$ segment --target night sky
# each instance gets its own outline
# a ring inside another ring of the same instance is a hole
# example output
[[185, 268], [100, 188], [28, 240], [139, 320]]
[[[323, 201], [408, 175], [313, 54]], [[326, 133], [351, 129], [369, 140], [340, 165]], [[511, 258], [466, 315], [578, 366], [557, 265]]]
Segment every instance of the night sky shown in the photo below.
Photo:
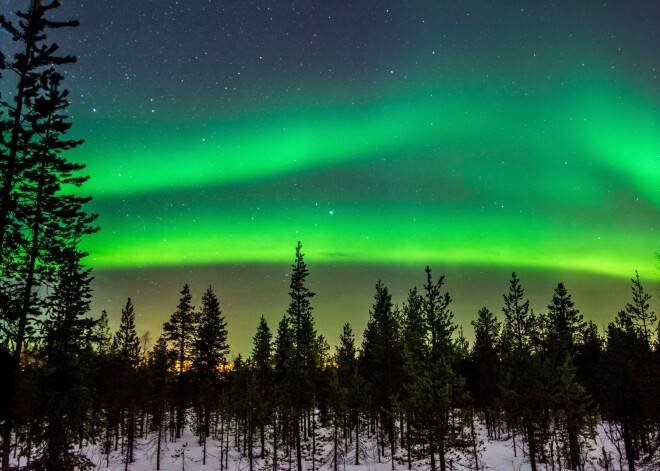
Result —
[[[446, 275], [456, 320], [472, 335], [469, 323], [483, 304], [499, 314], [511, 271], [517, 271], [536, 311], [544, 311], [559, 280], [564, 282], [581, 312], [602, 327], [629, 301], [630, 281], [636, 268], [650, 291], [657, 287], [656, 252], [660, 250], [660, 2], [625, 1], [323, 1], [115, 0], [63, 1], [55, 17], [80, 19], [81, 25], [56, 37], [63, 51], [79, 56], [78, 64], [66, 68], [66, 85], [71, 92], [72, 135], [87, 142], [69, 156], [87, 164], [91, 180], [85, 187], [102, 230], [85, 241], [95, 273], [94, 315], [105, 308], [116, 326], [126, 297], [134, 298], [139, 329], [156, 335], [174, 310], [183, 284], [189, 283], [198, 304], [207, 285], [213, 285], [229, 323], [231, 350], [247, 354], [261, 313], [273, 328], [287, 308], [288, 275], [298, 239], [308, 262], [317, 326], [334, 346], [343, 323], [349, 320], [358, 334], [365, 328], [377, 280], [381, 277], [400, 305], [410, 287], [424, 283], [424, 266], [430, 265], [435, 275]], [[3, 13], [26, 7], [27, 0], [1, 0]], [[10, 39], [1, 35], [3, 51]]]

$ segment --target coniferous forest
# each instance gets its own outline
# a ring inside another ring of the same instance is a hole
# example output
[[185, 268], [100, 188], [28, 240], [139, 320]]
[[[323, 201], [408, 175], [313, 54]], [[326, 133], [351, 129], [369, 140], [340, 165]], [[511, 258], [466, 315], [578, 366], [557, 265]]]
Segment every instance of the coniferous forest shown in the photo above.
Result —
[[[131, 469], [138, 453], [150, 453], [154, 469], [161, 469], [161, 460], [178, 443], [177, 457], [186, 455], [181, 438], [194, 436], [202, 448], [201, 464], [215, 469], [336, 470], [352, 465], [391, 463], [391, 469], [488, 469], [484, 457], [486, 442], [507, 441], [532, 470], [658, 469], [660, 458], [660, 327], [653, 309], [654, 300], [637, 274], [632, 278], [629, 302], [613, 315], [604, 333], [580, 314], [567, 287], [560, 283], [548, 295], [547, 309], [532, 312], [522, 282], [514, 272], [500, 306], [481, 307], [468, 327], [454, 323], [451, 297], [444, 287], [444, 278], [426, 267], [426, 284], [411, 289], [403, 306], [395, 306], [384, 282], [376, 282], [369, 319], [361, 341], [348, 323], [335, 343], [317, 333], [313, 314], [314, 296], [306, 281], [310, 273], [299, 241], [290, 271], [290, 305], [277, 325], [268, 325], [263, 316], [255, 327], [251, 354], [230, 357], [228, 329], [218, 296], [210, 286], [203, 294], [200, 306], [194, 306], [189, 286], [183, 285], [179, 301], [152, 349], [138, 336], [135, 310], [130, 297], [122, 310], [119, 328], [111, 333], [106, 312], [98, 316], [90, 312], [92, 272], [85, 264], [81, 240], [97, 231], [95, 216], [86, 210], [85, 165], [68, 161], [65, 152], [83, 143], [65, 136], [72, 124], [67, 116], [68, 94], [60, 67], [77, 59], [62, 55], [48, 37], [55, 31], [77, 27], [77, 21], [50, 21], [49, 14], [60, 4], [32, 1], [14, 22], [0, 16], [0, 24], [20, 47], [13, 56], [0, 55], [2, 79], [17, 84], [10, 97], [1, 97], [2, 168], [0, 263], [0, 409], [2, 469], [65, 470], [103, 468], [120, 456], [125, 470]], [[463, 329], [474, 329], [474, 341], [468, 342]], [[89, 449], [96, 449], [103, 460], [92, 460]]]

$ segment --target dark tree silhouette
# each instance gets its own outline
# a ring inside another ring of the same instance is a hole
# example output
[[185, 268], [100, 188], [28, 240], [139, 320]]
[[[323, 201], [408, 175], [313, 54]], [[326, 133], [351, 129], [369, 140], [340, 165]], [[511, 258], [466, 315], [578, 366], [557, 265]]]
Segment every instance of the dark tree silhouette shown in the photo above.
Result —
[[505, 320], [501, 340], [503, 367], [502, 389], [509, 426], [514, 430], [520, 430], [524, 435], [527, 445], [529, 458], [532, 471], [537, 471], [538, 433], [539, 414], [546, 413], [545, 402], [542, 398], [546, 384], [542, 375], [544, 371], [534, 353], [538, 324], [529, 307], [529, 300], [524, 300], [524, 291], [517, 276], [513, 272], [508, 293], [504, 295], [504, 308]]
[[136, 367], [141, 359], [140, 344], [140, 340], [137, 334], [135, 323], [135, 316], [134, 307], [131, 298], [128, 298], [125, 306], [122, 311], [119, 329], [114, 335], [111, 348], [114, 356], [119, 363], [128, 367]]
[[132, 301], [129, 297], [125, 306], [122, 310], [120, 325], [114, 336], [112, 344], [112, 353], [113, 359], [116, 364], [114, 380], [120, 384], [117, 399], [121, 402], [120, 412], [122, 427], [126, 434], [125, 461], [125, 470], [128, 470], [129, 463], [134, 462], [134, 450], [136, 442], [136, 426], [138, 403], [140, 392], [137, 368], [141, 360], [140, 340], [135, 327], [135, 315]]
[[67, 252], [67, 261], [58, 272], [53, 292], [46, 300], [46, 317], [43, 328], [43, 353], [45, 365], [37, 375], [37, 415], [32, 427], [32, 440], [36, 451], [32, 465], [33, 469], [54, 470], [86, 469], [94, 466], [90, 459], [73, 448], [75, 444], [94, 437], [92, 424], [88, 413], [92, 398], [85, 380], [89, 373], [89, 365], [84, 361], [92, 356], [91, 344], [83, 341], [93, 329], [95, 321], [87, 317], [91, 295], [91, 272], [81, 266], [81, 255], [75, 242]]
[[272, 416], [272, 404], [273, 382], [272, 367], [273, 369], [273, 352], [272, 335], [269, 326], [262, 315], [257, 330], [253, 340], [252, 358], [254, 363], [258, 394], [257, 403], [257, 409], [255, 413], [260, 434], [261, 459], [265, 459], [265, 429]]
[[[394, 309], [389, 291], [379, 280], [376, 286], [376, 293], [363, 339], [361, 362], [361, 371], [369, 387], [369, 398], [372, 420], [377, 420], [379, 425], [387, 434], [392, 456], [394, 455], [396, 434], [394, 427], [393, 398], [399, 396], [401, 392], [401, 379], [403, 372], [403, 363], [401, 345], [400, 324]], [[385, 441], [381, 438], [380, 445], [380, 453], [383, 454]]]
[[215, 398], [219, 392], [220, 370], [227, 362], [227, 355], [229, 348], [227, 341], [227, 324], [221, 312], [219, 302], [211, 287], [208, 287], [202, 298], [202, 307], [197, 320], [196, 336], [193, 340], [191, 356], [192, 367], [198, 388], [200, 414], [199, 435], [204, 447], [203, 464], [206, 464], [206, 442], [211, 430], [211, 415], [216, 403]]
[[632, 280], [632, 302], [619, 312], [614, 322], [610, 323], [607, 330], [607, 342], [603, 357], [602, 371], [603, 403], [604, 415], [606, 419], [620, 426], [628, 468], [632, 471], [636, 469], [637, 461], [645, 458], [652, 460], [657, 446], [650, 443], [657, 443], [658, 431], [657, 425], [658, 413], [658, 365], [657, 350], [654, 355], [650, 341], [650, 329], [655, 320], [655, 314], [649, 310], [651, 297], [642, 287], [638, 273]]
[[291, 300], [287, 313], [293, 336], [293, 362], [288, 363], [289, 368], [288, 377], [296, 387], [292, 389], [296, 416], [293, 421], [293, 433], [295, 442], [297, 467], [298, 471], [302, 471], [301, 424], [303, 416], [313, 406], [313, 375], [318, 362], [318, 347], [310, 300], [315, 294], [304, 284], [309, 273], [304, 259], [304, 255], [301, 251], [302, 246], [299, 241], [296, 248], [296, 257], [292, 269], [289, 293]]
[[645, 291], [641, 283], [637, 270], [635, 276], [632, 280], [632, 303], [628, 303], [625, 308], [627, 314], [640, 331], [645, 341], [650, 348], [652, 346], [653, 324], [657, 323], [657, 317], [654, 311], [651, 310], [650, 304], [651, 294]]
[[38, 312], [37, 290], [44, 287], [65, 265], [74, 235], [80, 237], [95, 231], [91, 225], [94, 218], [83, 211], [82, 207], [89, 199], [63, 194], [63, 186], [79, 186], [88, 179], [77, 175], [85, 166], [68, 162], [60, 153], [79, 145], [81, 141], [66, 140], [64, 136], [71, 126], [65, 114], [68, 92], [61, 87], [63, 77], [56, 71], [56, 66], [76, 62], [74, 57], [57, 55], [58, 45], [48, 42], [48, 33], [59, 28], [78, 25], [76, 21], [59, 22], [49, 20], [46, 15], [60, 4], [56, 1], [45, 4], [37, 0], [32, 0], [26, 12], [17, 11], [18, 25], [0, 15], [0, 25], [18, 45], [12, 60], [2, 56], [1, 68], [15, 73], [14, 102], [0, 101], [0, 128], [3, 132], [0, 142], [0, 169], [1, 173], [0, 206], [0, 314], [6, 345], [11, 345], [12, 360], [6, 379], [8, 413], [3, 426], [2, 470], [7, 470], [9, 465], [9, 449], [14, 421], [12, 410], [19, 379], [19, 366], [26, 340], [35, 332], [30, 323]]
[[478, 312], [476, 321], [472, 321], [475, 333], [475, 339], [470, 358], [472, 367], [471, 369], [472, 375], [469, 379], [469, 388], [472, 394], [475, 405], [484, 415], [485, 423], [489, 436], [494, 437], [497, 428], [499, 401], [499, 389], [501, 378], [501, 364], [499, 354], [500, 348], [499, 344], [501, 324], [490, 310], [483, 306]]
[[7, 117], [9, 121], [3, 120], [2, 129], [9, 131], [9, 137], [2, 141], [3, 164], [2, 169], [2, 186], [0, 196], [0, 251], [4, 260], [5, 250], [9, 235], [8, 228], [11, 224], [11, 217], [16, 205], [13, 193], [16, 184], [22, 177], [21, 173], [25, 168], [24, 159], [30, 156], [31, 152], [29, 147], [38, 132], [30, 126], [34, 123], [34, 115], [40, 113], [35, 110], [35, 103], [42, 91], [44, 74], [52, 74], [53, 66], [74, 63], [77, 59], [72, 56], [61, 56], [57, 54], [58, 45], [47, 41], [47, 32], [64, 27], [74, 27], [80, 24], [76, 21], [61, 22], [49, 20], [45, 15], [51, 10], [58, 8], [60, 4], [57, 0], [44, 5], [40, 0], [31, 0], [27, 11], [15, 12], [19, 19], [17, 27], [3, 15], [0, 15], [0, 26], [9, 33], [14, 41], [21, 44], [12, 61], [2, 56], [2, 68], [15, 72], [17, 81], [13, 104], [4, 101], [0, 103], [4, 109], [8, 110]]
[[559, 283], [554, 292], [551, 302], [548, 306], [548, 331], [547, 350], [548, 356], [547, 363], [550, 370], [550, 386], [554, 388], [553, 412], [555, 425], [555, 429], [564, 430], [562, 435], [566, 437], [567, 465], [568, 469], [582, 469], [582, 449], [580, 438], [584, 432], [592, 433], [588, 418], [593, 414], [589, 411], [590, 405], [590, 400], [583, 385], [579, 381], [575, 359], [585, 337], [586, 324], [578, 310], [574, 308], [574, 304], [570, 295], [563, 284]]
[[192, 297], [187, 283], [181, 291], [181, 297], [177, 309], [171, 316], [169, 321], [164, 324], [163, 329], [165, 337], [176, 352], [178, 361], [177, 368], [178, 373], [177, 386], [176, 438], [180, 438], [184, 424], [185, 419], [186, 401], [187, 364], [191, 359], [191, 353], [193, 344], [197, 330], [198, 318], [191, 303]]

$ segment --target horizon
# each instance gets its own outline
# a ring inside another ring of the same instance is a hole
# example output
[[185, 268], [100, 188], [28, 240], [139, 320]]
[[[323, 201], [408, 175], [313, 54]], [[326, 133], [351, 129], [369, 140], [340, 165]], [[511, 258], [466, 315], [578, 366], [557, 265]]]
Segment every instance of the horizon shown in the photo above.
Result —
[[[115, 270], [95, 270], [94, 274], [104, 288], [94, 293], [92, 314], [96, 316], [106, 308], [113, 330], [118, 326], [122, 308], [130, 296], [135, 307], [137, 331], [141, 335], [149, 331], [152, 346], [166, 321], [175, 310], [184, 284], [190, 286], [193, 307], [199, 307], [203, 291], [212, 286], [228, 325], [229, 358], [233, 359], [238, 354], [248, 357], [259, 320], [262, 314], [273, 332], [289, 304], [289, 284], [290, 264], [236, 264], [223, 266], [213, 265], [197, 271], [188, 267], [171, 268], [167, 267]], [[311, 303], [317, 328], [326, 339], [334, 353], [343, 324], [350, 323], [359, 346], [373, 304], [376, 284], [379, 278], [390, 292], [394, 304], [401, 308], [411, 287], [421, 288], [425, 281], [424, 267], [388, 265], [354, 267], [344, 265], [318, 264], [304, 255], [310, 273], [306, 284], [316, 294]], [[607, 326], [631, 299], [631, 281], [635, 271], [627, 279], [605, 275], [585, 277], [584, 273], [563, 273], [557, 270], [543, 271], [524, 269], [515, 271], [535, 313], [545, 313], [558, 283], [563, 282], [584, 319], [594, 321], [602, 336]], [[507, 268], [446, 266], [444, 272], [431, 266], [434, 278], [445, 276], [443, 288], [453, 298], [450, 306], [457, 328], [462, 327], [466, 338], [473, 343], [472, 320], [476, 319], [478, 309], [485, 306], [502, 321], [503, 295], [507, 293], [512, 271]], [[652, 302], [659, 303], [656, 292], [657, 280], [640, 278], [646, 291], [653, 294]], [[379, 271], [382, 276], [371, 279], [370, 275]]]

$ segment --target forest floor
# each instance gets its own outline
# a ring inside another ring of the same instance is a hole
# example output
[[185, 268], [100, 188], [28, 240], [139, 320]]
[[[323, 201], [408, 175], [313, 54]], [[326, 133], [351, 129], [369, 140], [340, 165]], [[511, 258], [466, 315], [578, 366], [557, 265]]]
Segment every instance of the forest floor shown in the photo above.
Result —
[[[488, 470], [517, 471], [529, 471], [531, 467], [523, 450], [524, 444], [517, 436], [515, 449], [513, 438], [504, 436], [501, 440], [488, 439], [483, 426], [476, 429], [480, 445], [478, 449], [478, 467], [474, 461], [474, 450], [466, 452], [452, 451], [446, 455], [447, 471]], [[206, 464], [203, 464], [203, 448], [198, 438], [187, 429], [180, 439], [170, 442], [163, 439], [161, 452], [160, 469], [166, 471], [220, 470], [221, 443], [212, 437], [207, 440]], [[85, 446], [81, 451], [93, 461], [95, 471], [151, 471], [156, 470], [156, 442], [153, 435], [136, 441], [134, 461], [127, 466], [120, 442], [117, 449], [108, 454], [102, 453], [102, 442]], [[361, 440], [360, 465], [355, 465], [355, 449], [350, 445], [346, 455], [339, 454], [337, 470], [342, 471], [403, 471], [408, 469], [405, 450], [397, 450], [393, 464], [388, 450], [379, 458], [376, 436]], [[596, 434], [585, 448], [585, 471], [597, 470], [624, 471], [628, 469], [623, 451], [617, 447], [616, 430], [601, 424], [597, 427]], [[334, 471], [334, 456], [330, 431], [321, 429], [318, 435], [318, 446], [316, 462], [311, 461], [311, 440], [303, 444], [303, 454], [308, 458], [302, 462], [304, 470]], [[230, 450], [225, 471], [250, 471], [250, 463], [245, 455], [234, 447], [234, 438], [230, 437]], [[265, 459], [254, 458], [252, 471], [273, 470], [272, 457], [266, 455]], [[280, 450], [278, 469], [283, 471], [296, 470], [295, 451], [291, 455], [292, 462], [281, 456], [284, 450]], [[537, 469], [545, 471], [560, 471], [566, 468], [549, 460], [539, 464]], [[414, 460], [411, 465], [414, 470], [431, 470], [430, 462], [427, 458]], [[660, 459], [657, 464], [637, 467], [642, 471], [660, 470]], [[259, 455], [258, 439], [255, 438], [254, 456]], [[21, 459], [20, 465], [27, 464]]]
[[[479, 459], [478, 467], [474, 466], [474, 454], [453, 452], [446, 456], [448, 471], [487, 470], [527, 471], [531, 469], [520, 439], [516, 439], [515, 452], [512, 437], [500, 440], [491, 440], [486, 437], [484, 428], [479, 428], [478, 433], [481, 444], [478, 451]], [[220, 470], [220, 442], [215, 439], [208, 439], [206, 465], [203, 464], [203, 449], [198, 440], [189, 430], [182, 437], [174, 442], [163, 442], [160, 467], [164, 471]], [[408, 469], [405, 452], [399, 449], [395, 454], [394, 467], [388, 452], [379, 459], [375, 436], [362, 443], [361, 464], [355, 466], [354, 447], [345, 457], [339, 456], [337, 469], [341, 471], [384, 471]], [[601, 425], [586, 452], [585, 470], [626, 470], [625, 459], [611, 439], [612, 431]], [[95, 470], [121, 471], [126, 469], [125, 459], [120, 448], [109, 455], [102, 454], [99, 445], [86, 447], [85, 451], [95, 464]], [[128, 469], [135, 471], [151, 471], [156, 469], [155, 441], [151, 438], [138, 440], [133, 463], [129, 463]], [[333, 470], [333, 450], [328, 431], [321, 431], [319, 443], [323, 443], [314, 467], [318, 471]], [[250, 471], [249, 460], [240, 452], [231, 447], [227, 466], [229, 471]], [[262, 459], [254, 458], [253, 470], [272, 470], [272, 457]], [[290, 469], [288, 459], [279, 458], [279, 470], [296, 470], [294, 451]], [[413, 470], [430, 470], [430, 463], [427, 459], [413, 461]], [[540, 463], [539, 470], [558, 470], [565, 469], [556, 463]], [[302, 463], [305, 470], [313, 470], [310, 457]], [[654, 466], [646, 467], [641, 466], [641, 470], [660, 469]], [[255, 456], [260, 450], [255, 446]], [[306, 443], [305, 447], [310, 447], [312, 443]]]

